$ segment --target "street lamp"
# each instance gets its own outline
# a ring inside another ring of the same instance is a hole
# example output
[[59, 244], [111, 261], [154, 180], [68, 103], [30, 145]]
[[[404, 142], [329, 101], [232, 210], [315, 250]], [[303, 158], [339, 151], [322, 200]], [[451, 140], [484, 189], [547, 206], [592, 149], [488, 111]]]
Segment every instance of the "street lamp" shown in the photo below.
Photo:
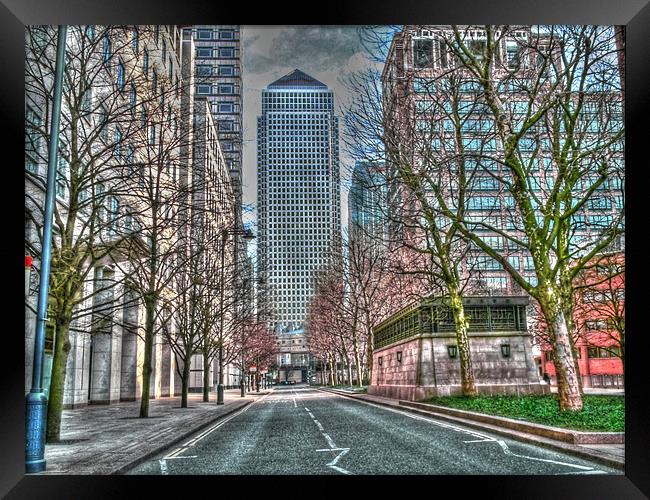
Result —
[[51, 140], [49, 146], [45, 205], [40, 276], [35, 337], [35, 343], [31, 390], [26, 397], [26, 418], [25, 467], [27, 473], [43, 472], [46, 467], [46, 461], [44, 457], [46, 433], [47, 397], [42, 386], [43, 364], [50, 270], [52, 241], [52, 231], [55, 197], [55, 188], [61, 107], [65, 49], [67, 26], [58, 26], [58, 32], [54, 86], [50, 133]]
[[[228, 235], [242, 235], [247, 242], [251, 240], [255, 237], [250, 230], [235, 226], [231, 227], [223, 228], [221, 232], [222, 241], [221, 250], [221, 272], [220, 301], [221, 312], [220, 317], [220, 333], [223, 341], [224, 313], [223, 309], [224, 297], [224, 290], [225, 286], [224, 279], [225, 257], [225, 248]], [[223, 363], [223, 345], [219, 346], [219, 383], [217, 387], [217, 405], [224, 405]], [[234, 259], [235, 277], [237, 274], [237, 263], [238, 253], [237, 245], [235, 245]]]

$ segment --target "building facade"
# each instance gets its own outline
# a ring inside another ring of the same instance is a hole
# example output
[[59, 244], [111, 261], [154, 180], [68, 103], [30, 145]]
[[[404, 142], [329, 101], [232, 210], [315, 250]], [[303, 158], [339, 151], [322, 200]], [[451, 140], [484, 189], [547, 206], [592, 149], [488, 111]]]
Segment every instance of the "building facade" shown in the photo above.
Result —
[[[476, 223], [474, 227], [488, 245], [507, 256], [510, 265], [532, 284], [537, 282], [532, 256], [510, 238], [504, 238], [502, 234], [519, 235], [523, 222], [516, 212], [512, 195], [496, 177], [504, 175], [498, 161], [505, 149], [495, 135], [495, 124], [485, 103], [475, 77], [462, 68], [451, 48], [454, 38], [451, 26], [409, 26], [394, 36], [382, 75], [382, 105], [389, 146], [387, 168], [390, 173], [401, 160], [418, 167], [428, 163], [437, 167], [433, 176], [444, 176], [431, 182], [447, 187], [449, 200], [457, 199], [459, 186], [454, 167], [463, 158], [466, 173], [465, 220]], [[519, 124], [536, 110], [537, 102], [530, 103], [527, 96], [538, 70], [530, 71], [540, 61], [535, 54], [543, 53], [547, 65], [559, 64], [559, 56], [550, 36], [529, 26], [520, 26], [499, 34], [494, 66], [490, 77], [507, 107], [507, 119]], [[571, 251], [577, 254], [616, 222], [623, 208], [623, 177], [609, 173], [609, 178], [596, 188], [596, 194], [573, 217], [574, 231]], [[538, 126], [519, 140], [522, 168], [526, 169], [535, 208], [546, 202], [552, 194], [557, 170], [553, 154], [553, 137], [543, 126]], [[584, 96], [586, 101], [576, 125], [581, 146], [590, 149], [594, 137], [617, 134], [623, 123], [620, 93], [595, 91]], [[502, 266], [475, 247], [470, 247], [461, 267], [472, 294], [523, 294], [522, 289]], [[402, 216], [418, 215], [404, 189], [400, 182], [394, 182], [388, 186], [391, 241], [403, 239], [404, 225], [398, 222]], [[478, 27], [461, 27], [461, 35], [475, 57], [482, 57], [487, 41], [485, 30]], [[606, 151], [601, 152], [611, 172], [623, 172], [623, 140], [618, 140]], [[584, 195], [597, 178], [587, 176], [575, 186], [576, 199]], [[541, 96], [553, 84], [548, 72], [537, 90]], [[624, 241], [620, 238], [612, 245], [619, 250], [623, 249]], [[449, 201], [451, 209], [457, 209], [455, 202]]]
[[[59, 221], [54, 238], [58, 245], [65, 227], [72, 235], [69, 241], [78, 248], [88, 244], [100, 247], [137, 233], [147, 222], [142, 206], [127, 185], [142, 187], [146, 173], [143, 167], [159, 149], [168, 148], [170, 159], [175, 157], [178, 139], [180, 84], [180, 33], [177, 26], [77, 26], [69, 28], [65, 50], [86, 57], [70, 58], [67, 67], [69, 82], [64, 89], [59, 159], [57, 167], [56, 206]], [[84, 271], [85, 278], [70, 328], [64, 394], [64, 407], [134, 400], [142, 395], [143, 339], [136, 334], [144, 321], [144, 305], [137, 300], [128, 286], [119, 285], [132, 268], [129, 259], [138, 257], [121, 254], [94, 260], [93, 267]], [[26, 96], [26, 254], [40, 256], [41, 243], [35, 230], [42, 224], [47, 156], [46, 144], [48, 107], [41, 91], [51, 85], [53, 75], [36, 72], [39, 57], [54, 57], [56, 27], [36, 27], [27, 33]], [[150, 397], [170, 396], [181, 391], [171, 350], [159, 333], [154, 340]], [[26, 299], [26, 388], [30, 387], [33, 361], [36, 297], [38, 283], [36, 278]], [[48, 391], [51, 360], [56, 344], [56, 326], [52, 323], [47, 325], [45, 387]], [[172, 160], [160, 175], [161, 183], [170, 188], [177, 180], [176, 163]], [[100, 203], [95, 230], [87, 215], [91, 203]], [[92, 167], [86, 166], [91, 154], [94, 158]], [[72, 140], [71, 129], [78, 135]]]
[[[423, 300], [399, 311], [375, 327], [372, 380], [367, 393], [387, 397], [410, 400], [419, 400], [431, 397], [461, 394], [461, 376], [454, 320], [450, 309], [438, 300]], [[481, 394], [540, 394], [549, 392], [548, 386], [540, 381], [532, 353], [532, 336], [526, 329], [526, 306], [529, 300], [524, 297], [465, 297], [464, 301], [465, 309], [470, 318], [470, 347], [477, 391]]]
[[[592, 265], [580, 275], [576, 291], [574, 311], [575, 341], [580, 375], [584, 387], [624, 388], [625, 332], [625, 257], [623, 252], [594, 258]], [[540, 331], [541, 365], [544, 373], [548, 374], [551, 383], [556, 384], [555, 368], [552, 359], [553, 354], [545, 339], [545, 331]]]
[[[340, 254], [341, 239], [338, 119], [334, 114], [334, 94], [326, 85], [297, 69], [268, 85], [262, 92], [262, 114], [257, 121], [258, 168], [257, 199], [259, 236], [258, 245], [259, 275], [274, 318], [268, 325], [276, 332], [281, 350], [280, 361], [288, 355], [300, 354], [283, 348], [282, 339], [288, 333], [303, 340], [301, 353], [308, 353], [308, 348], [303, 330], [309, 300], [313, 294], [313, 277], [328, 261], [333, 253]], [[279, 362], [285, 369], [285, 376], [292, 365]]]

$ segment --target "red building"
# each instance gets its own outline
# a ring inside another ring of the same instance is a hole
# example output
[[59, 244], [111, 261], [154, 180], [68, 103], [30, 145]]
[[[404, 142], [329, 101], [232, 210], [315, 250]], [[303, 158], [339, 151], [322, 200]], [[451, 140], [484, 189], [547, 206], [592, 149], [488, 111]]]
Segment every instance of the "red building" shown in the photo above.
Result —
[[[625, 278], [624, 274], [625, 258], [623, 252], [612, 256], [600, 257], [584, 270], [576, 284], [574, 317], [575, 329], [574, 338], [578, 354], [579, 368], [584, 387], [624, 387], [625, 335]], [[551, 378], [551, 383], [555, 384], [555, 371], [550, 347], [541, 334], [540, 344], [542, 352], [541, 359], [543, 369]]]

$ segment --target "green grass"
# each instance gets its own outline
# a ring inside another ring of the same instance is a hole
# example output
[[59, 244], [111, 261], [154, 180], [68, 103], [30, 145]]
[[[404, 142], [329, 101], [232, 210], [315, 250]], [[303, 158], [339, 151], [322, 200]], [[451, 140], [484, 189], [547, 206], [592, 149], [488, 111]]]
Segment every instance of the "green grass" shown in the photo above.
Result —
[[557, 395], [530, 396], [478, 396], [474, 397], [458, 396], [437, 397], [428, 399], [423, 402], [442, 406], [517, 419], [552, 426], [582, 431], [615, 432], [624, 432], [625, 401], [623, 397], [617, 396], [583, 395], [583, 409], [579, 412], [560, 412]]

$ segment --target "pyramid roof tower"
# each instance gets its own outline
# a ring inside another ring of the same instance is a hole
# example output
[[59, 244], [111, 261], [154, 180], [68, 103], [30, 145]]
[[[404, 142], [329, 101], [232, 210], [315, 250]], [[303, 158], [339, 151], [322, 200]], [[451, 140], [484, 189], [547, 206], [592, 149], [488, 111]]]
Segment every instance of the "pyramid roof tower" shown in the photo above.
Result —
[[288, 88], [303, 87], [326, 88], [328, 87], [321, 82], [301, 71], [298, 69], [297, 69], [268, 85], [268, 89], [275, 88]]

